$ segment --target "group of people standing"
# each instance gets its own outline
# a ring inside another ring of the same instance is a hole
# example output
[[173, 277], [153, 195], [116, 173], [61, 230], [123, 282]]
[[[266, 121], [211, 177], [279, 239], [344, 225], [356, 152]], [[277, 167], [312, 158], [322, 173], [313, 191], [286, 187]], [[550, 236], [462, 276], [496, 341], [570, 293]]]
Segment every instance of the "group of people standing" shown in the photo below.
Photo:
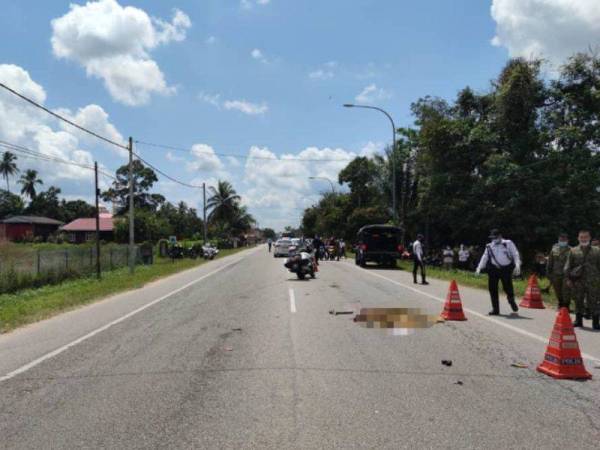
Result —
[[[591, 233], [587, 230], [581, 230], [578, 235], [578, 246], [569, 247], [569, 236], [565, 233], [561, 233], [557, 242], [553, 247], [547, 260], [546, 273], [556, 294], [560, 307], [569, 307], [572, 298], [575, 303], [575, 317], [574, 326], [582, 328], [584, 319], [591, 319], [593, 330], [600, 330], [600, 247], [592, 245]], [[493, 229], [489, 236], [490, 241], [485, 247], [476, 268], [476, 274], [488, 273], [488, 286], [492, 307], [488, 315], [500, 315], [499, 294], [499, 284], [501, 283], [513, 313], [518, 311], [514, 293], [513, 276], [520, 276], [522, 263], [518, 249], [512, 241], [504, 238], [498, 229]], [[412, 246], [414, 283], [417, 283], [417, 276], [420, 269], [422, 284], [427, 284], [424, 261], [423, 236], [419, 234]], [[467, 267], [472, 254], [462, 244], [458, 256], [459, 268]], [[451, 268], [454, 261], [454, 251], [447, 246], [442, 253], [443, 263], [446, 268]]]

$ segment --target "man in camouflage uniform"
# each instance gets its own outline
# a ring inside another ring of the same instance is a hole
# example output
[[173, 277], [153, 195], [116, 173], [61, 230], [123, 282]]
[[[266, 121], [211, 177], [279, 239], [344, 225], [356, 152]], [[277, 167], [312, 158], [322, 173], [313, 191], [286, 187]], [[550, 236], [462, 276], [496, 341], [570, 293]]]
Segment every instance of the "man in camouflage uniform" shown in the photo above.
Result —
[[583, 318], [585, 310], [585, 301], [586, 295], [589, 308], [592, 314], [593, 329], [600, 330], [600, 305], [599, 301], [600, 291], [600, 249], [590, 245], [591, 237], [590, 231], [585, 230], [581, 230], [578, 235], [579, 245], [571, 249], [567, 257], [564, 269], [565, 274], [568, 278], [567, 284], [572, 291], [576, 306], [576, 319], [573, 326], [579, 327], [583, 327]]
[[559, 236], [558, 243], [553, 246], [547, 261], [546, 273], [551, 283], [557, 297], [559, 307], [569, 307], [570, 301], [568, 289], [566, 285], [564, 267], [570, 250], [567, 233], [561, 233]]

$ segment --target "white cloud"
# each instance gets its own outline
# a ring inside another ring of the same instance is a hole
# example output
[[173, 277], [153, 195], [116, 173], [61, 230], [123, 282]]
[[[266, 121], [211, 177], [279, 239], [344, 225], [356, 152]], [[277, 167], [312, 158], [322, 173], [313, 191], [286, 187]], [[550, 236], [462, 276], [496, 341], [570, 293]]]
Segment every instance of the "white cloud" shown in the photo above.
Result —
[[574, 52], [585, 51], [591, 46], [596, 46], [600, 41], [600, 2], [596, 0], [492, 0], [491, 13], [497, 24], [496, 34], [492, 41], [493, 45], [506, 47], [511, 56], [536, 57], [543, 57], [554, 63], [561, 63]]
[[193, 171], [218, 171], [222, 170], [224, 166], [220, 159], [215, 153], [214, 149], [210, 146], [206, 144], [196, 144], [192, 146], [190, 153], [194, 157], [193, 161], [187, 163], [188, 170]]
[[239, 167], [241, 164], [237, 158], [232, 156], [230, 156], [226, 157], [227, 160], [232, 167]]
[[264, 54], [260, 49], [256, 48], [250, 52], [252, 58], [263, 63], [268, 63], [268, 61]]
[[227, 110], [236, 110], [248, 115], [260, 115], [264, 114], [268, 111], [268, 107], [266, 103], [257, 104], [248, 102], [244, 100], [228, 100], [223, 103], [223, 107]]
[[360, 103], [371, 103], [384, 100], [391, 98], [391, 94], [381, 88], [378, 88], [376, 84], [370, 84], [363, 89], [355, 98], [356, 101]]
[[211, 35], [205, 41], [206, 44], [211, 45], [215, 44], [217, 42], [217, 38], [216, 37]]
[[336, 70], [339, 64], [335, 61], [331, 61], [321, 65], [323, 66], [311, 72], [310, 71], [308, 75], [310, 79], [317, 80], [327, 80], [333, 78], [335, 75], [335, 68]]
[[181, 156], [177, 156], [170, 151], [166, 153], [166, 158], [168, 161], [175, 162], [180, 162], [185, 161], [185, 158]]
[[261, 115], [267, 113], [269, 109], [267, 104], [265, 102], [259, 103], [252, 103], [245, 100], [227, 100], [221, 101], [221, 94], [211, 94], [203, 92], [198, 93], [198, 99], [219, 109], [223, 108], [226, 110], [236, 110], [248, 115]]
[[255, 5], [264, 6], [269, 4], [271, 0], [241, 0], [240, 2], [240, 6], [244, 9], [252, 9]]
[[385, 147], [385, 144], [381, 142], [374, 142], [370, 141], [361, 149], [360, 154], [360, 156], [372, 157], [377, 154], [381, 154]]
[[201, 91], [198, 95], [198, 99], [202, 101], [210, 104], [218, 108], [222, 107], [221, 106], [220, 101], [220, 94], [210, 94], [202, 92]]
[[[81, 148], [82, 144], [90, 147], [102, 144], [70, 126], [58, 121], [46, 113], [28, 105], [8, 92], [2, 91], [0, 95], [0, 138], [12, 144], [21, 145], [44, 155], [89, 165], [93, 164], [94, 158], [90, 152]], [[62, 180], [89, 181], [91, 175], [89, 171], [76, 166], [30, 159], [17, 153], [19, 166], [38, 170], [41, 178], [45, 180], [46, 184]], [[68, 109], [58, 108], [59, 112], [66, 115], [78, 123], [119, 142], [122, 142], [122, 135], [110, 121], [107, 113], [99, 105], [88, 105], [78, 109], [74, 115]], [[28, 72], [16, 65], [0, 64], [0, 80], [8, 86], [30, 97], [41, 104], [45, 104], [46, 94], [42, 86], [32, 80]]]
[[70, 9], [64, 16], [52, 20], [52, 44], [53, 52], [56, 57], [77, 62], [86, 69], [86, 75], [102, 79], [107, 90], [116, 101], [132, 106], [146, 104], [154, 93], [168, 95], [175, 92], [175, 88], [167, 85], [164, 75], [157, 64], [149, 55], [149, 51], [161, 45], [184, 40], [191, 22], [188, 16], [180, 10], [175, 9], [170, 22], [148, 16], [145, 11], [131, 6], [123, 7], [115, 0], [88, 1], [84, 6], [71, 4]]

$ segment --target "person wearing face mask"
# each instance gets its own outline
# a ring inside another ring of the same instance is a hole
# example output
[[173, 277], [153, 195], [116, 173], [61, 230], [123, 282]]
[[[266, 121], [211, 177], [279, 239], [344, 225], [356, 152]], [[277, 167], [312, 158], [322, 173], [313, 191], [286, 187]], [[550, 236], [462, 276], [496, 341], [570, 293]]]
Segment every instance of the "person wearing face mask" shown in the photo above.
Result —
[[558, 300], [558, 307], [569, 307], [570, 300], [567, 287], [565, 281], [564, 268], [570, 249], [568, 239], [568, 235], [562, 232], [559, 236], [558, 243], [553, 246], [547, 261], [546, 272]]
[[467, 270], [469, 262], [470, 254], [469, 250], [465, 248], [464, 244], [460, 244], [460, 249], [458, 253], [458, 259], [459, 269], [463, 270]]
[[478, 276], [484, 268], [488, 275], [488, 287], [492, 305], [492, 310], [487, 314], [492, 315], [500, 315], [499, 302], [499, 282], [502, 282], [502, 286], [507, 298], [513, 312], [518, 312], [518, 306], [516, 305], [512, 278], [513, 274], [517, 276], [520, 274], [521, 262], [519, 253], [515, 245], [511, 240], [503, 239], [502, 235], [499, 230], [493, 229], [489, 236], [491, 243], [487, 244], [476, 271]]
[[576, 308], [576, 318], [574, 324], [575, 327], [582, 327], [585, 310], [585, 300], [587, 296], [588, 307], [592, 315], [593, 329], [600, 330], [600, 304], [598, 299], [600, 291], [600, 249], [591, 245], [591, 236], [590, 232], [586, 230], [581, 230], [578, 236], [579, 245], [570, 249], [564, 268], [564, 272], [567, 277], [567, 286], [571, 289]]

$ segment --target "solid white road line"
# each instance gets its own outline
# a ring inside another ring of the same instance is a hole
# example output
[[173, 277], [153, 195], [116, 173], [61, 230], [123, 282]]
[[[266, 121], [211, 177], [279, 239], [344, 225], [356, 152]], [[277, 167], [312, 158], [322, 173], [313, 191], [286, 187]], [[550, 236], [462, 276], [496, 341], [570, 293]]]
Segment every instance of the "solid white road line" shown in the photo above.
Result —
[[290, 288], [289, 289], [290, 308], [290, 309], [292, 313], [296, 313], [295, 295], [293, 290], [294, 289]]
[[[543, 337], [507, 323], [503, 322], [463, 306], [463, 310], [474, 316], [510, 330], [548, 345], [549, 337]], [[441, 298], [415, 288], [414, 287], [386, 277], [377, 273], [359, 268], [353, 265], [348, 264], [349, 266], [362, 271], [362, 272], [385, 280], [392, 283], [441, 303], [445, 303], [445, 298]], [[582, 357], [595, 363], [600, 363], [600, 359], [586, 353], [582, 353]]]
[[230, 266], [242, 261], [245, 258], [238, 258], [199, 278], [186, 284], [179, 288], [135, 310], [130, 312], [119, 318], [101, 327], [96, 329], [85, 335], [34, 360], [5, 375], [0, 377], [0, 382], [6, 381], [35, 367], [43, 362], [52, 358], [81, 343], [106, 330], [126, 320], [151, 307], [186, 289], [221, 271]]

